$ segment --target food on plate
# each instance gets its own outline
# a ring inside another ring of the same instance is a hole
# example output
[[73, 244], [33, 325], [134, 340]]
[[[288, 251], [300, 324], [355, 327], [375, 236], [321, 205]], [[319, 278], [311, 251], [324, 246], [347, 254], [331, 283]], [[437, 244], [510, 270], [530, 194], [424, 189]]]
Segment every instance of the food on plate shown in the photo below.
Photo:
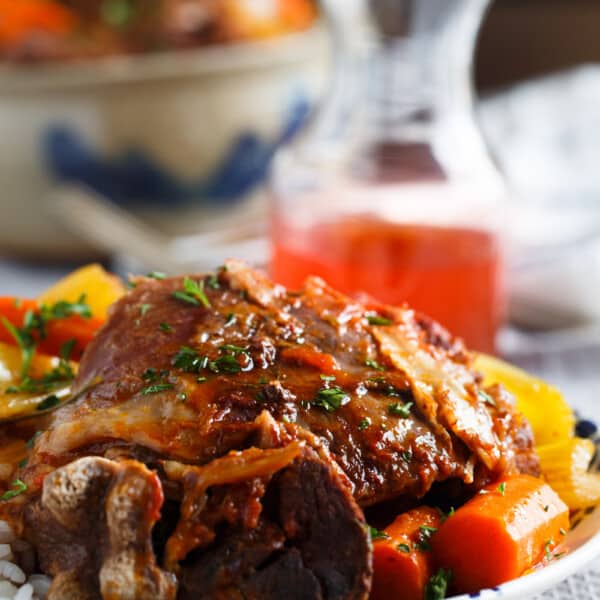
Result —
[[441, 525], [432, 540], [433, 553], [439, 563], [451, 570], [454, 584], [462, 591], [472, 593], [484, 588], [492, 587], [520, 576], [534, 565], [545, 559], [549, 561], [555, 556], [555, 550], [569, 526], [569, 510], [554, 490], [542, 480], [528, 475], [515, 475], [503, 478], [498, 482], [483, 488]]
[[[528, 376], [490, 359], [485, 377], [474, 368], [474, 357], [441, 326], [414, 311], [350, 299], [311, 277], [300, 292], [289, 291], [237, 261], [229, 261], [212, 274], [168, 278], [159, 272], [132, 279], [129, 292], [97, 266], [76, 273], [35, 301], [3, 303], [2, 339], [13, 347], [1, 404], [34, 391], [42, 407], [26, 405], [23, 420], [0, 427], [0, 479], [5, 482], [0, 517], [36, 549], [39, 568], [52, 578], [48, 598], [249, 599], [377, 599], [393, 588], [400, 600], [434, 599], [518, 576], [561, 551], [560, 535], [568, 529], [568, 508], [577, 508], [544, 481], [545, 463], [538, 458], [531, 427], [519, 409], [531, 393], [541, 393]], [[474, 575], [449, 547], [449, 538], [471, 558], [490, 535], [500, 546], [491, 548], [482, 574]], [[549, 449], [557, 428], [538, 420], [535, 432]], [[499, 384], [506, 372], [518, 383], [518, 401]], [[67, 385], [70, 395], [47, 406], [57, 387]], [[566, 430], [558, 442], [583, 443]], [[579, 476], [593, 479], [579, 458]], [[92, 331], [88, 339], [78, 334], [84, 324]], [[57, 324], [77, 335], [66, 340]], [[41, 364], [59, 364], [41, 375]], [[509, 552], [498, 561], [499, 547]], [[25, 304], [25, 314], [13, 311]]]
[[429, 583], [435, 572], [431, 547], [431, 538], [441, 525], [443, 516], [438, 509], [426, 506], [422, 506], [402, 513], [383, 531], [377, 531], [373, 536], [373, 578], [370, 596], [371, 600], [387, 600], [391, 598], [403, 598], [407, 600], [423, 600]]
[[20, 62], [27, 61], [70, 60], [109, 55], [194, 47], [211, 44], [263, 39], [308, 28], [317, 17], [317, 6], [315, 0], [272, 0], [265, 2], [244, 0], [0, 0], [0, 57]]

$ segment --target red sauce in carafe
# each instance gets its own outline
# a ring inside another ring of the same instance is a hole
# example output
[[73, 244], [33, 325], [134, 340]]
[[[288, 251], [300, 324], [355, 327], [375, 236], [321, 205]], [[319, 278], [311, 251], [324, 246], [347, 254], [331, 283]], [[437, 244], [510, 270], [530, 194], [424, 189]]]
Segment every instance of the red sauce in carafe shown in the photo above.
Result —
[[453, 333], [464, 338], [470, 348], [493, 353], [495, 346], [495, 338], [504, 314], [503, 273], [499, 237], [488, 231], [465, 228], [396, 224], [365, 216], [344, 219], [337, 222], [319, 224], [307, 229], [294, 228], [293, 224], [274, 222], [271, 274], [275, 280], [291, 288], [299, 288], [308, 275], [318, 275], [334, 287], [349, 294], [366, 292], [384, 303], [399, 305], [405, 302], [439, 321]]

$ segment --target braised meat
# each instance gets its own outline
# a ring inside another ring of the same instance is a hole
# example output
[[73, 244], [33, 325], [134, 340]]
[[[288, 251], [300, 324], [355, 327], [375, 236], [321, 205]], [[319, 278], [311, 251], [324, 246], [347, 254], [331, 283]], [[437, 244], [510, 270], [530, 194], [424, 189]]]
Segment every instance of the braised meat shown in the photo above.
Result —
[[[356, 302], [334, 291], [317, 278], [308, 280], [300, 294], [288, 291], [233, 260], [211, 275], [161, 280], [139, 278], [134, 289], [114, 306], [109, 320], [86, 351], [76, 381], [77, 401], [55, 412], [49, 430], [38, 438], [22, 476], [29, 490], [19, 499], [25, 533], [46, 556], [41, 564], [59, 581], [67, 580], [97, 598], [146, 597], [125, 594], [145, 579], [155, 598], [253, 598], [360, 599], [368, 596], [371, 573], [370, 544], [361, 508], [389, 501], [413, 502], [445, 482], [470, 491], [507, 472], [538, 470], [530, 430], [510, 396], [497, 387], [484, 390], [463, 346], [439, 326], [409, 309]], [[72, 519], [52, 506], [57, 489], [76, 489]], [[74, 530], [83, 531], [75, 574], [69, 555]], [[89, 525], [77, 525], [81, 506], [85, 506]], [[147, 508], [136, 511], [131, 508], [133, 495]], [[90, 470], [88, 480], [70, 483], [70, 479]], [[120, 501], [126, 513], [115, 518]], [[128, 477], [137, 483], [119, 488]], [[54, 589], [49, 598], [63, 598]], [[151, 546], [148, 539], [157, 519]]]

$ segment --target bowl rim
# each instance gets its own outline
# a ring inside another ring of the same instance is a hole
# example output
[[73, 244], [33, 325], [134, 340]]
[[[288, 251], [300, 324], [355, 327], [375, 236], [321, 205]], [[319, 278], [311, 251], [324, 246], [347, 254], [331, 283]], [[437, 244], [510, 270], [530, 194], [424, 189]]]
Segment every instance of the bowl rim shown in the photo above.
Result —
[[321, 17], [308, 29], [262, 40], [213, 45], [191, 49], [173, 50], [114, 56], [70, 62], [53, 62], [25, 66], [4, 63], [0, 65], [0, 93], [52, 91], [76, 88], [92, 88], [110, 85], [147, 82], [197, 77], [223, 76], [242, 71], [258, 71], [306, 62], [310, 58], [323, 54], [329, 43], [328, 31], [325, 20]]

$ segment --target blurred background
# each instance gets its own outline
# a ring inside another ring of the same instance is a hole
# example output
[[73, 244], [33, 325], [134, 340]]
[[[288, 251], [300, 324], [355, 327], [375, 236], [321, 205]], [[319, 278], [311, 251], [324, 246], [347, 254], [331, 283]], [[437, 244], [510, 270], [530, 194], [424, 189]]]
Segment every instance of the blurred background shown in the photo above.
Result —
[[586, 365], [600, 357], [600, 167], [600, 4], [595, 0], [157, 0], [0, 0], [0, 271], [5, 295], [34, 296], [76, 265], [96, 260], [121, 274], [159, 269], [170, 273], [210, 269], [233, 255], [264, 267], [280, 282], [297, 287], [308, 274], [317, 274], [351, 294], [367, 293], [389, 303], [407, 302], [437, 318], [477, 349], [504, 354], [556, 381], [577, 379], [575, 394], [595, 395], [600, 384]]

